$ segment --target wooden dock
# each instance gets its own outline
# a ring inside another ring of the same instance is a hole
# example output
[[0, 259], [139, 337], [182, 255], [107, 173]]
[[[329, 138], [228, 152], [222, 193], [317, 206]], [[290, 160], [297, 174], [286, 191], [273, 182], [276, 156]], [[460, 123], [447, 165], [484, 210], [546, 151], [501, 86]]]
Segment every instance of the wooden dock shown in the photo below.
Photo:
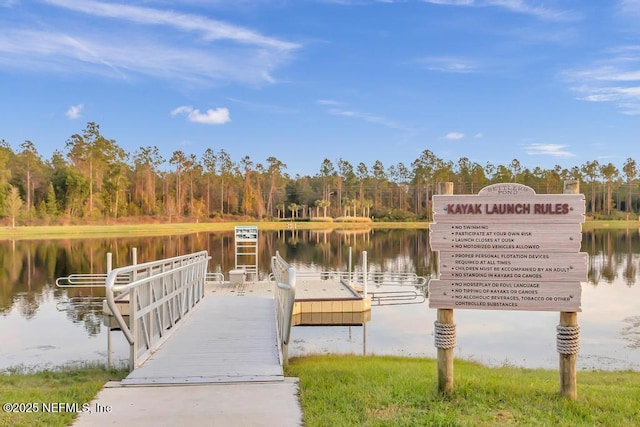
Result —
[[[208, 282], [205, 288], [205, 298], [193, 309], [193, 313], [175, 326], [177, 330], [139, 367], [132, 371], [121, 383], [125, 386], [284, 381], [282, 356], [278, 347], [273, 296], [274, 282], [258, 281], [238, 283], [225, 282], [221, 283]], [[355, 325], [364, 323], [370, 320], [371, 299], [365, 299], [348, 286], [339, 282], [308, 278], [298, 280], [297, 295], [293, 315], [294, 325]], [[128, 303], [125, 299], [120, 311], [127, 315]]]
[[[307, 277], [303, 276], [297, 278], [295, 303], [293, 310], [293, 326], [317, 325], [361, 325], [369, 321], [371, 317], [371, 298], [365, 298], [348, 285], [336, 280], [323, 280], [317, 277]], [[266, 281], [256, 281], [237, 284], [227, 282], [221, 283], [208, 283], [207, 288], [207, 294], [218, 295], [259, 296], [273, 296], [274, 283]]]

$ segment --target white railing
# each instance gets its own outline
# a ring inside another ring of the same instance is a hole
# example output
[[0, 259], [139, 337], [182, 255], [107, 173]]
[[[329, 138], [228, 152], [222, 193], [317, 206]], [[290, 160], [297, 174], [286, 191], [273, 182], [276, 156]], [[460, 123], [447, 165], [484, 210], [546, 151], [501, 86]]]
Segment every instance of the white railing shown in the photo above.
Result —
[[364, 273], [360, 271], [351, 273], [349, 281], [345, 275], [342, 283], [348, 282], [350, 285], [363, 290], [363, 296], [370, 296], [372, 305], [390, 305], [413, 304], [423, 304], [426, 300], [426, 291], [427, 281], [425, 277], [416, 275], [415, 273], [399, 272], [387, 272], [377, 271]]
[[216, 283], [221, 284], [225, 282], [225, 278], [223, 273], [213, 272], [210, 272], [206, 273], [206, 282], [211, 283]]
[[276, 284], [275, 294], [274, 299], [275, 303], [278, 338], [281, 351], [283, 364], [288, 363], [288, 346], [292, 322], [292, 317], [295, 300], [296, 274], [295, 269], [292, 267], [276, 252], [276, 256], [272, 257], [271, 268], [272, 266], [272, 274]]
[[[176, 324], [185, 318], [204, 297], [204, 287], [209, 256], [206, 250], [192, 254], [114, 269], [108, 275], [105, 283], [107, 303], [130, 345], [130, 366], [132, 370], [141, 365], [167, 338], [175, 329]], [[129, 298], [129, 323], [126, 322], [117, 306], [115, 300], [126, 294]], [[131, 282], [125, 285], [117, 285], [118, 276], [131, 276]]]
[[[106, 273], [87, 274], [81, 273], [77, 273], [64, 277], [57, 278], [55, 282], [56, 286], [60, 288], [83, 288], [98, 287], [103, 288], [107, 277]], [[116, 278], [116, 285], [124, 285], [130, 283], [130, 274], [121, 275]]]
[[[106, 253], [106, 273], [82, 273], [70, 274], [69, 276], [57, 278], [55, 283], [58, 288], [79, 288], [104, 287], [108, 273], [112, 271], [112, 266], [113, 260], [112, 253]], [[116, 285], [122, 285], [130, 283], [131, 279], [131, 275], [128, 273], [123, 275], [119, 275], [116, 279]], [[132, 264], [137, 264], [137, 248], [132, 248]]]
[[[414, 273], [400, 272], [382, 272], [368, 271], [368, 281], [370, 285], [382, 285], [405, 286], [415, 286], [419, 287], [426, 286], [427, 282], [427, 279]], [[363, 277], [361, 273], [355, 275], [353, 281], [361, 281]]]

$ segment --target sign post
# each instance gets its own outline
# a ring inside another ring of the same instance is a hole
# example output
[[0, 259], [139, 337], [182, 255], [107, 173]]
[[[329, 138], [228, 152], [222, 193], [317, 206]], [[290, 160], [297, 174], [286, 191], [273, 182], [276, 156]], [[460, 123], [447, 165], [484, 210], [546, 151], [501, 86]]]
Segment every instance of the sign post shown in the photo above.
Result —
[[[435, 325], [435, 338], [438, 355], [439, 391], [446, 392], [453, 391], [453, 348], [455, 344], [455, 326], [453, 322], [453, 309], [561, 311], [560, 324], [557, 329], [557, 340], [560, 356], [561, 394], [574, 400], [577, 396], [575, 376], [579, 334], [577, 312], [581, 311], [581, 283], [587, 279], [587, 255], [579, 252], [581, 243], [581, 224], [584, 220], [585, 202], [576, 181], [565, 182], [564, 194], [537, 194], [529, 187], [519, 184], [495, 184], [484, 188], [476, 195], [455, 195], [444, 190], [433, 197], [434, 221], [430, 227], [430, 243], [433, 251], [438, 251], [439, 279], [429, 281], [429, 306], [438, 309], [438, 319]], [[450, 363], [451, 369], [443, 368]]]
[[[557, 339], [559, 355], [560, 383], [560, 390], [562, 395], [572, 400], [577, 399], [577, 355], [579, 348], [579, 329], [577, 316], [577, 312], [572, 311], [568, 312], [560, 312], [560, 324], [558, 328]], [[565, 182], [563, 194], [579, 194], [579, 181]]]
[[[454, 313], [452, 308], [445, 307], [437, 309], [437, 320], [435, 324], [435, 338], [437, 350], [438, 390], [443, 393], [449, 393], [453, 391], [454, 387], [454, 350], [456, 343], [456, 332], [454, 320]], [[438, 194], [443, 195], [449, 195], [453, 194], [453, 183], [448, 182], [438, 183], [437, 190]]]

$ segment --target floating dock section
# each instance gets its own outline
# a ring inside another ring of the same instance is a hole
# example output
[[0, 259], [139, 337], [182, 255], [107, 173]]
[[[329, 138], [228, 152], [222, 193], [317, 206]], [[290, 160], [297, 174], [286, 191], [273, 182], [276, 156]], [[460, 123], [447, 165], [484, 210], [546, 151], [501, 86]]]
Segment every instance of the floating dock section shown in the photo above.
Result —
[[[347, 283], [334, 277], [321, 278], [319, 273], [304, 273], [297, 276], [296, 295], [293, 311], [293, 326], [356, 326], [368, 322], [371, 318], [371, 298], [363, 296]], [[267, 280], [253, 281], [245, 280], [241, 281], [209, 280], [205, 286], [205, 297], [228, 296], [273, 296], [275, 283]], [[116, 301], [121, 313], [126, 319], [129, 313], [129, 302], [126, 296]], [[105, 303], [104, 307], [105, 325], [113, 328], [118, 326]]]

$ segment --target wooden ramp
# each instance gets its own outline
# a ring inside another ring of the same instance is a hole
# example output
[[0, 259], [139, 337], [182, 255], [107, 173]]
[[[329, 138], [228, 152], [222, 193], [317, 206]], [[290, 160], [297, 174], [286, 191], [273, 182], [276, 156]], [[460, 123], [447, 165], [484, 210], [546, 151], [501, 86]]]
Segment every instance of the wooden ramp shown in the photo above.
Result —
[[214, 296], [208, 294], [192, 314], [181, 323], [173, 334], [142, 366], [134, 370], [122, 381], [122, 385], [164, 385], [241, 382], [284, 381], [284, 376], [277, 341], [274, 301], [272, 297], [258, 297]]

